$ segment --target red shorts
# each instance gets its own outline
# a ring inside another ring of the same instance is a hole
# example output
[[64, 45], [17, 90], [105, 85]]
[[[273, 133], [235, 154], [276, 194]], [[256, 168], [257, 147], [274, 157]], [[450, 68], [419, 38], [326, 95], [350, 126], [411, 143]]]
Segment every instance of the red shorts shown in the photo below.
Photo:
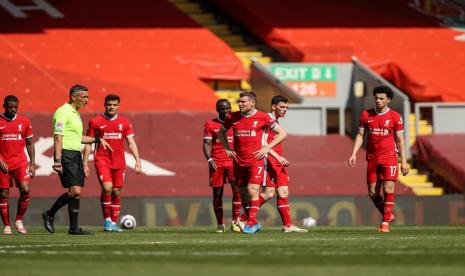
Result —
[[209, 177], [210, 187], [223, 187], [225, 183], [232, 183], [234, 180], [233, 172], [233, 168], [234, 167], [231, 166], [227, 167], [217, 167], [217, 170], [215, 171], [210, 168], [209, 171]]
[[290, 181], [289, 178], [288, 172], [286, 167], [279, 165], [272, 165], [268, 163], [267, 168], [266, 178], [266, 182], [264, 186], [269, 187], [274, 187], [289, 186]]
[[0, 188], [5, 189], [7, 189], [13, 185], [13, 179], [15, 183], [17, 187], [18, 187], [20, 183], [25, 182], [30, 182], [31, 180], [28, 167], [26, 164], [15, 169], [11, 170], [7, 173], [0, 172]]
[[125, 169], [112, 169], [105, 166], [96, 166], [96, 169], [98, 177], [101, 183], [111, 182], [114, 188], [119, 188], [123, 187], [125, 175]]
[[377, 183], [377, 181], [397, 181], [398, 177], [398, 162], [397, 158], [392, 158], [385, 160], [380, 161], [378, 160], [369, 160], [367, 167], [367, 184]]
[[236, 180], [236, 185], [240, 187], [244, 187], [248, 185], [248, 184], [252, 184], [263, 185], [264, 181], [264, 177], [265, 173], [264, 172], [266, 169], [263, 162], [260, 162], [253, 166], [241, 166], [235, 162], [233, 167], [234, 171], [234, 175]]

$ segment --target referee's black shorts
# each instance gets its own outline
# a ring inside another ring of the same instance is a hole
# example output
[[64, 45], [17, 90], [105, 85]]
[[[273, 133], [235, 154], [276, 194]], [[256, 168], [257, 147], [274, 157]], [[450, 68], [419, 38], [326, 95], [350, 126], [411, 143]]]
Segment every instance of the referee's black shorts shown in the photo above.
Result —
[[62, 186], [65, 188], [68, 188], [72, 186], [79, 186], [84, 187], [84, 172], [83, 165], [82, 156], [80, 151], [73, 151], [64, 149], [62, 152], [61, 163], [62, 161], [63, 173], [59, 174]]

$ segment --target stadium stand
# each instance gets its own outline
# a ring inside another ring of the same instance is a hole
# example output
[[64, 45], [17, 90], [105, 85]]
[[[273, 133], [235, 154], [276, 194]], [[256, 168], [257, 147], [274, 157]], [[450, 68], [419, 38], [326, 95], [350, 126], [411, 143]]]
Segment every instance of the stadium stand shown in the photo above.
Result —
[[[0, 93], [15, 93], [22, 99], [29, 99], [23, 109], [34, 112], [52, 111], [56, 106], [49, 103], [59, 103], [66, 100], [66, 91], [72, 84], [81, 82], [91, 88], [92, 96], [87, 112], [98, 111], [104, 95], [109, 91], [115, 91], [123, 97], [125, 111], [143, 111], [178, 110], [205, 111], [210, 110], [217, 98], [209, 87], [201, 81], [210, 79], [241, 80], [248, 76], [237, 55], [221, 40], [165, 0], [150, 1], [145, 0], [134, 3], [127, 1], [59, 1], [49, 0], [48, 3], [58, 10], [65, 17], [53, 18], [43, 10], [25, 11], [26, 18], [16, 18], [4, 7], [0, 6]], [[18, 7], [30, 4], [25, 1], [15, 1]]]
[[219, 0], [210, 2], [214, 3], [250, 29], [255, 34], [271, 45], [277, 48], [280, 53], [291, 61], [316, 62], [348, 62], [353, 54], [409, 95], [413, 101], [465, 101], [465, 95], [461, 79], [465, 72], [465, 44], [453, 38], [461, 32], [440, 26], [438, 20], [424, 15], [409, 6], [416, 3], [401, 0], [372, 2], [364, 0], [350, 1], [313, 1], [303, 0], [275, 1], [259, 0], [255, 1], [239, 0]]
[[461, 134], [438, 134], [430, 136], [421, 136], [417, 138], [417, 142], [413, 149], [414, 153], [421, 164], [431, 170], [452, 185], [453, 190], [458, 191], [462, 193], [465, 192], [465, 172], [464, 157], [465, 147], [463, 142], [465, 138], [465, 135]]

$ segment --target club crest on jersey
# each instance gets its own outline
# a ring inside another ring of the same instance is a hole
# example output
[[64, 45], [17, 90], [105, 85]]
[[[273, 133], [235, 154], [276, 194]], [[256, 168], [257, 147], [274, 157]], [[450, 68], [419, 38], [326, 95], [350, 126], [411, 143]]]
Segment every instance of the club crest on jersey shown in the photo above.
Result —
[[18, 131], [22, 131], [22, 124], [18, 124]]
[[119, 131], [122, 131], [123, 125], [121, 124], [119, 124]]
[[385, 123], [386, 128], [389, 124], [391, 122], [389, 121], [391, 120], [386, 120]]
[[255, 120], [253, 123], [253, 127], [257, 127], [258, 124], [258, 120]]

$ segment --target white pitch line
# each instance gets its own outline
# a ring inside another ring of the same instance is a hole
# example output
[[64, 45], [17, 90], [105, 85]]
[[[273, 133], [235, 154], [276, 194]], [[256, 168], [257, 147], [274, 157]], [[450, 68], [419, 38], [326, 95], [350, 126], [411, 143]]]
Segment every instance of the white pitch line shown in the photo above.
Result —
[[42, 248], [65, 247], [76, 247], [83, 246], [81, 247], [90, 246], [103, 246], [112, 245], [116, 246], [135, 245], [154, 245], [173, 244], [177, 244], [177, 242], [173, 241], [154, 241], [152, 242], [141, 242], [119, 243], [121, 242], [116, 243], [112, 242], [98, 243], [94, 243], [72, 244], [67, 243], [53, 244], [31, 244], [9, 245], [2, 245], [1, 244], [0, 249], [33, 248]]

